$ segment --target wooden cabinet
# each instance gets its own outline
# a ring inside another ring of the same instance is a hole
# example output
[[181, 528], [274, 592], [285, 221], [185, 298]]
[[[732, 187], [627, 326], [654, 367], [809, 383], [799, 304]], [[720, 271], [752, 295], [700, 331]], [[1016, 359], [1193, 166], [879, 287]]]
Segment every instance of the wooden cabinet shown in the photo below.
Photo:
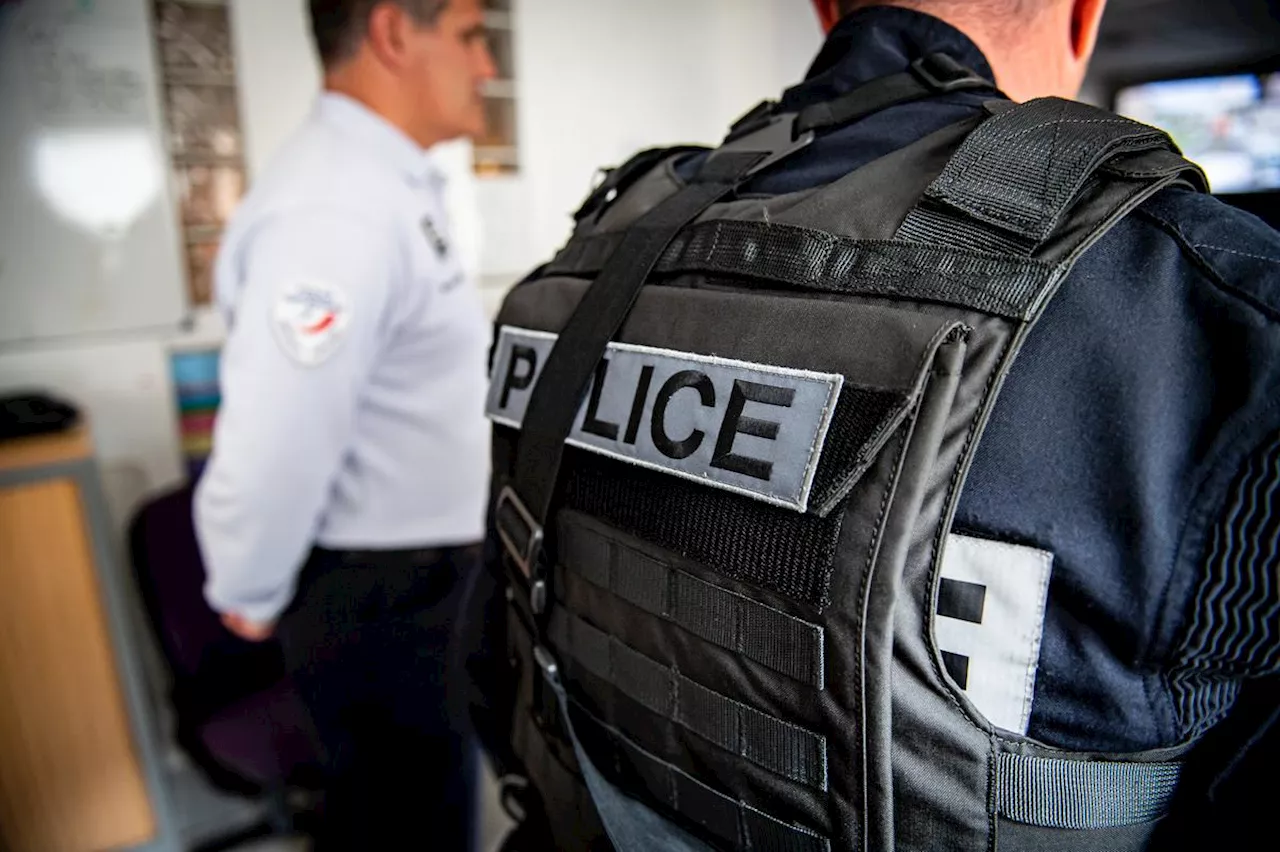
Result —
[[148, 783], [149, 749], [139, 740], [138, 691], [130, 695], [125, 668], [136, 667], [122, 652], [117, 588], [106, 588], [104, 563], [115, 564], [87, 434], [79, 429], [59, 436], [0, 443], [0, 850], [7, 852], [76, 852], [163, 847], [158, 807]]

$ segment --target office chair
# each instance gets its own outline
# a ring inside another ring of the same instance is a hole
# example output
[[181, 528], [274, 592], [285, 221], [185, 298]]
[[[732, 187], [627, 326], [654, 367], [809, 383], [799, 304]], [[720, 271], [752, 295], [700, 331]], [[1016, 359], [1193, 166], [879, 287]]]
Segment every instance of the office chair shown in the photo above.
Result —
[[308, 813], [291, 811], [287, 793], [296, 788], [319, 789], [320, 763], [308, 715], [284, 669], [283, 655], [278, 642], [248, 643], [228, 632], [205, 602], [202, 591], [205, 575], [196, 540], [192, 515], [192, 486], [185, 486], [148, 502], [136, 515], [129, 529], [132, 563], [140, 594], [158, 645], [172, 676], [170, 699], [176, 717], [176, 741], [216, 788], [242, 795], [263, 798], [268, 806], [268, 818], [256, 825], [201, 843], [197, 852], [216, 852], [258, 837], [306, 829]]

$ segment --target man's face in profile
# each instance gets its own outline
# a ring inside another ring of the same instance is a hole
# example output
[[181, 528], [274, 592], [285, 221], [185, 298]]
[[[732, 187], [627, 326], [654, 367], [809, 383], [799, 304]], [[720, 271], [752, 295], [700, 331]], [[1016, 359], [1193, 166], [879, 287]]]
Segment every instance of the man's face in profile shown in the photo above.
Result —
[[474, 138], [484, 134], [486, 122], [482, 87], [497, 74], [488, 44], [482, 0], [451, 0], [433, 26], [416, 26], [410, 29], [409, 62], [405, 79], [425, 121], [434, 126], [443, 138], [466, 136]]

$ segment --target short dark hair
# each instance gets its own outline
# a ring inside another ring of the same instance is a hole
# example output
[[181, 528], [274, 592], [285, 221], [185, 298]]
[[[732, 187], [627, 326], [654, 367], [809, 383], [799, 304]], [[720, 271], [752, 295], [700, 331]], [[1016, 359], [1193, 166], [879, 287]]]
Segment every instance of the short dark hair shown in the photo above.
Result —
[[321, 62], [327, 69], [354, 54], [365, 35], [370, 14], [380, 2], [391, 2], [407, 11], [416, 21], [427, 26], [434, 25], [450, 0], [308, 0], [313, 37]]
[[[1035, 12], [1046, 5], [1046, 0], [897, 0], [891, 5], [901, 5], [927, 12], [932, 7], [961, 6], [969, 10], [976, 6], [982, 5], [993, 14], [1015, 18]], [[839, 0], [838, 7], [842, 16], [862, 8], [875, 5], [888, 5], [885, 0]]]

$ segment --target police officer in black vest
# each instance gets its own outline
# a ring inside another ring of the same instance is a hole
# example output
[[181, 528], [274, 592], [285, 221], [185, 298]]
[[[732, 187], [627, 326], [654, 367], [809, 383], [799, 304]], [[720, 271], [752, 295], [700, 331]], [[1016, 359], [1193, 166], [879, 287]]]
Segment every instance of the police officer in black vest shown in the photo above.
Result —
[[[1151, 193], [1089, 246], [1034, 324], [1003, 381], [947, 531], [955, 563], [944, 567], [932, 624], [947, 682], [1000, 731], [1040, 754], [1176, 754], [1181, 774], [1174, 797], [1133, 793], [1161, 804], [1147, 813], [1116, 819], [1045, 798], [1031, 808], [1002, 803], [992, 821], [1117, 832], [1115, 844], [1061, 848], [1142, 848], [1133, 824], [1172, 811], [1161, 829], [1141, 829], [1152, 844], [1179, 841], [1172, 822], [1211, 824], [1210, 837], [1227, 838], [1247, 809], [1249, 767], [1257, 763], [1276, 714], [1275, 678], [1280, 671], [1280, 236], [1257, 218], [1224, 205], [1183, 180]], [[1077, 94], [1092, 51], [1106, 0], [814, 0], [830, 35], [805, 79], [764, 112], [802, 112], [942, 54], [945, 68], [967, 68], [990, 85], [937, 86], [924, 97], [894, 97], [857, 119], [818, 128], [811, 143], [739, 186], [740, 196], [775, 197], [830, 183], [961, 121], [978, 118], [1000, 92], [1013, 101]], [[628, 369], [625, 350], [611, 351], [610, 364], [596, 371], [584, 425], [604, 423], [606, 439], [637, 438], [624, 405], [607, 418], [609, 383]], [[607, 828], [622, 848], [589, 777], [601, 824], [586, 804], [547, 791], [522, 797], [558, 821], [578, 817], [598, 841]], [[532, 382], [537, 338], [529, 337], [496, 370], [499, 411]], [[788, 427], [786, 397], [746, 403], [755, 418], [744, 428], [739, 398], [735, 430], [771, 440]], [[681, 385], [689, 406], [710, 406], [721, 389], [709, 367]], [[654, 374], [636, 367], [624, 393], [640, 417], [653, 417], [642, 396]], [[737, 837], [720, 834], [718, 845], [752, 849], [750, 823], [764, 803], [746, 802]], [[690, 181], [707, 163], [706, 154], [690, 153], [673, 160], [674, 173]], [[1012, 571], [1040, 591], [999, 590]], [[1026, 155], [1033, 170], [1057, 153], [1047, 145]], [[571, 269], [568, 250], [539, 277]], [[670, 251], [657, 264], [658, 273], [680, 271]], [[815, 848], [803, 833], [776, 848]], [[609, 662], [590, 670], [602, 678], [618, 659], [616, 637]], [[1073, 788], [1069, 770], [1050, 785], [1060, 792]], [[615, 578], [596, 579], [634, 604]], [[933, 848], [968, 848], [939, 835]], [[708, 768], [699, 790], [718, 787]], [[692, 238], [671, 251], [693, 255]], [[560, 630], [571, 643], [591, 633]], [[617, 782], [629, 796], [645, 784]], [[667, 421], [652, 428], [691, 434]], [[670, 452], [646, 463], [672, 466]], [[1109, 121], [1101, 112], [1073, 123]], [[1005, 603], [1032, 602], [1016, 615]], [[826, 730], [826, 743], [850, 733]], [[521, 539], [509, 552], [532, 552]], [[595, 443], [589, 427], [578, 444]], [[682, 625], [703, 636], [707, 626]]]

